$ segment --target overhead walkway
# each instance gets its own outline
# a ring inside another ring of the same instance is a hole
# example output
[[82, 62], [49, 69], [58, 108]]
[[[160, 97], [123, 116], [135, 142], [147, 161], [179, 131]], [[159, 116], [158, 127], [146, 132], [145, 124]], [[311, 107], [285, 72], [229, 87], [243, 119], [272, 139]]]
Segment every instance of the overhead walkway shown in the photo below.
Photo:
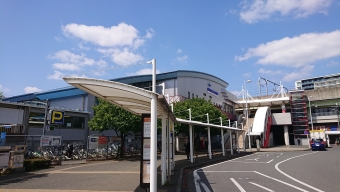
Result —
[[257, 109], [254, 119], [253, 125], [250, 131], [250, 132], [247, 133], [251, 135], [249, 136], [255, 136], [260, 137], [262, 142], [261, 141], [262, 145], [261, 147], [265, 148], [269, 147], [270, 135], [270, 131], [272, 122], [271, 115], [270, 107], [261, 107]]

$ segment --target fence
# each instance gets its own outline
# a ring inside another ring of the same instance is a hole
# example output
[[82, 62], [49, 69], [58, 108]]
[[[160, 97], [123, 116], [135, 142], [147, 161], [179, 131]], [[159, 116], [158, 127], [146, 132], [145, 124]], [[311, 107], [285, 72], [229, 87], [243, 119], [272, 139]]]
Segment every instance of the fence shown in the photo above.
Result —
[[[80, 144], [73, 144], [78, 142], [63, 141], [61, 136], [54, 136], [32, 135], [6, 135], [5, 146], [11, 146], [12, 150], [15, 146], [22, 145], [26, 146], [25, 159], [40, 158], [50, 159], [53, 164], [63, 164], [69, 161], [75, 161], [80, 162], [98, 160], [104, 160], [116, 158], [120, 154], [120, 150], [122, 150], [120, 137], [112, 136], [89, 136], [87, 140], [84, 145]], [[139, 155], [141, 149], [140, 144], [140, 140], [137, 139], [132, 142], [130, 140], [126, 140], [124, 150], [126, 156]]]

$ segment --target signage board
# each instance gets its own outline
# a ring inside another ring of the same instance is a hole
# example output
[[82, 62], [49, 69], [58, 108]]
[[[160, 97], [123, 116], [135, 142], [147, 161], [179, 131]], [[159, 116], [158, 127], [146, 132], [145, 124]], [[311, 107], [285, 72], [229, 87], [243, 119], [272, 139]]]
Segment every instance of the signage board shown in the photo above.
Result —
[[60, 136], [41, 136], [40, 145], [41, 146], [60, 146], [62, 141], [62, 137]]
[[143, 124], [142, 144], [140, 168], [140, 187], [143, 188], [149, 188], [150, 186], [150, 162], [151, 142], [151, 121], [150, 114], [142, 114], [142, 126]]
[[58, 111], [52, 111], [51, 114], [50, 120], [50, 124], [54, 124], [63, 125], [64, 123], [64, 112]]

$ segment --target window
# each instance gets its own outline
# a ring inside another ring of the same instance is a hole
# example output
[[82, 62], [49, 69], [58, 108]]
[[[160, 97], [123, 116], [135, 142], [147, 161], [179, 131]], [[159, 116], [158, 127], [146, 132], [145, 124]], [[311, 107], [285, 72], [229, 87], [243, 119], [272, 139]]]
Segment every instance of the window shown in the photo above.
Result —
[[204, 96], [206, 96], [206, 93], [203, 93]]
[[198, 98], [198, 95], [196, 95], [196, 98]]
[[209, 96], [210, 99], [213, 99], [211, 98], [213, 97]]
[[60, 127], [69, 128], [78, 128], [83, 129], [85, 124], [85, 117], [69, 116], [65, 115], [64, 118], [64, 124]]
[[192, 94], [192, 98], [193, 100], [195, 96], [193, 92]]
[[40, 127], [42, 128], [44, 124], [45, 114], [43, 113], [37, 113], [31, 112], [29, 116], [29, 126], [36, 127]]
[[188, 92], [188, 99], [190, 99], [190, 92]]

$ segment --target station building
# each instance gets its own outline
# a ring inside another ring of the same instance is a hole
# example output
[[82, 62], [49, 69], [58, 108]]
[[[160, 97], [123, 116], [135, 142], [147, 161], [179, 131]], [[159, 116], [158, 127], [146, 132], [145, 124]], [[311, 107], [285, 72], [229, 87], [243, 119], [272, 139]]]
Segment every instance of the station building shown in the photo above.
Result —
[[[301, 138], [303, 145], [309, 145], [309, 130], [324, 130], [330, 144], [334, 143], [336, 138], [340, 135], [339, 122], [340, 87], [337, 79], [327, 79], [335, 82], [335, 86], [319, 86], [318, 82], [313, 83], [313, 88], [302, 86], [298, 87], [294, 90], [287, 91], [281, 90], [277, 94], [252, 97], [245, 96], [239, 98], [227, 90], [228, 83], [217, 77], [206, 73], [182, 70], [158, 74], [156, 77], [157, 93], [164, 95], [169, 104], [193, 98], [202, 98], [209, 100], [235, 123], [239, 128], [244, 127], [245, 135], [239, 137], [239, 146], [243, 146], [243, 137], [247, 147], [259, 138], [263, 147], [269, 147], [275, 145], [295, 145], [297, 138]], [[65, 120], [63, 125], [55, 127], [53, 131], [45, 131], [45, 135], [57, 135], [62, 136], [64, 140], [85, 145], [88, 135], [99, 134], [109, 136], [116, 136], [114, 131], [107, 131], [100, 133], [90, 130], [87, 123], [93, 116], [92, 106], [96, 105], [97, 101], [94, 96], [74, 87], [67, 87], [54, 90], [15, 96], [3, 99], [0, 103], [0, 128], [4, 131], [4, 126], [12, 125], [10, 129], [6, 129], [8, 135], [13, 134], [20, 127], [20, 134], [31, 135], [42, 135], [44, 125], [45, 111], [54, 110], [60, 110], [65, 111]], [[112, 81], [120, 82], [149, 90], [151, 90], [152, 80], [152, 75], [139, 75], [114, 79]], [[304, 85], [306, 80], [296, 81], [296, 85]], [[246, 115], [246, 109], [248, 109], [248, 119]]]
[[[43, 131], [45, 115], [45, 111], [54, 110], [65, 112], [64, 124], [59, 126], [55, 126], [53, 130], [45, 130], [44, 134], [62, 136], [64, 141], [71, 142], [75, 144], [85, 144], [88, 136], [93, 135], [117, 136], [114, 131], [107, 131], [100, 133], [90, 130], [87, 123], [93, 116], [92, 106], [96, 105], [98, 102], [94, 96], [74, 87], [67, 87], [58, 89], [36, 93], [25, 94], [6, 98], [0, 101], [0, 126], [4, 126], [11, 127], [6, 129], [2, 127], [2, 131], [6, 131], [8, 135], [14, 134], [14, 127], [21, 127], [21, 132], [15, 134], [36, 135], [42, 135]], [[236, 116], [234, 113], [234, 101], [237, 97], [227, 91], [228, 83], [221, 79], [212, 75], [200, 72], [180, 70], [156, 75], [157, 86], [157, 93], [162, 94], [165, 96], [169, 104], [175, 102], [180, 102], [186, 99], [197, 98], [202, 98], [209, 99], [231, 119], [236, 121]], [[151, 89], [152, 75], [139, 75], [135, 76], [112, 79], [112, 81], [120, 82], [149, 90]], [[9, 115], [13, 121], [7, 121]], [[17, 119], [18, 114], [21, 118]], [[133, 140], [132, 137], [127, 139]]]

